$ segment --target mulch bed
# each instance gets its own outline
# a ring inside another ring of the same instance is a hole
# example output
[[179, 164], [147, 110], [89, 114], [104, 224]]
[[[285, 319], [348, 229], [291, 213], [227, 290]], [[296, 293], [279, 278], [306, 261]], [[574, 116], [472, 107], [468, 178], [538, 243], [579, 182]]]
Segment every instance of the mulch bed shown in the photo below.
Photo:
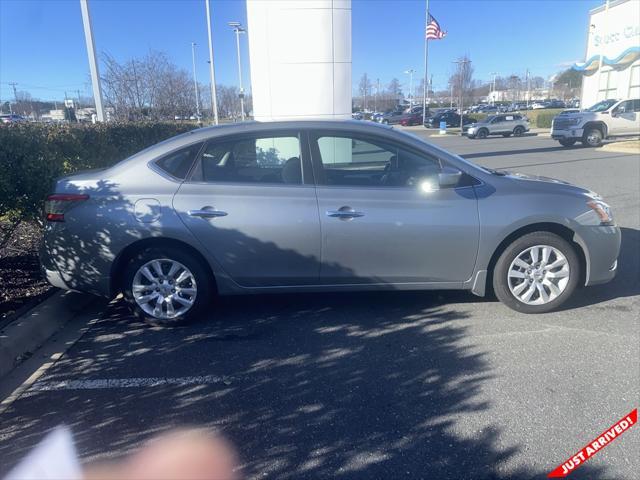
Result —
[[[46, 282], [40, 271], [38, 256], [38, 249], [42, 235], [40, 227], [35, 223], [23, 222], [14, 232], [7, 245], [0, 250], [0, 324], [19, 313], [26, 308], [37, 303], [47, 297], [51, 292], [53, 287]], [[8, 227], [8, 223], [0, 221], [0, 239]]]

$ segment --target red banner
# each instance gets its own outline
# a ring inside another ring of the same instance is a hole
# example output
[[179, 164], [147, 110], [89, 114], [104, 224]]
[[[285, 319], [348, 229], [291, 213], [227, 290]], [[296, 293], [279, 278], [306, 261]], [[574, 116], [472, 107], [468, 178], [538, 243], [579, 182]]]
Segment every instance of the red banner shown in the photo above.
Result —
[[565, 477], [589, 459], [596, 453], [618, 437], [632, 426], [636, 424], [638, 415], [637, 409], [634, 410], [614, 424], [582, 449], [564, 462], [554, 470], [548, 474], [548, 478], [563, 478]]

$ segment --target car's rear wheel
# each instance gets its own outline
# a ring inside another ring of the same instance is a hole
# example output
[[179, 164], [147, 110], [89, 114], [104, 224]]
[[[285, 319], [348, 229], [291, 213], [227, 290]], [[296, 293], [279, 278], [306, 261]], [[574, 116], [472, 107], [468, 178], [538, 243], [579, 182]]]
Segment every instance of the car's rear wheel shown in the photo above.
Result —
[[214, 293], [213, 283], [207, 270], [190, 254], [171, 247], [145, 249], [130, 259], [124, 273], [124, 295], [134, 314], [139, 317], [155, 325], [171, 326], [186, 323], [195, 319], [202, 313]]
[[520, 126], [516, 126], [513, 131], [513, 134], [518, 137], [523, 135], [525, 131], [524, 127]]
[[523, 313], [545, 313], [556, 309], [570, 297], [577, 287], [580, 276], [580, 262], [574, 247], [562, 237], [549, 232], [533, 232], [516, 240], [504, 250], [496, 263], [493, 274], [493, 288], [498, 299], [510, 308]]
[[576, 139], [572, 138], [567, 138], [565, 139], [560, 139], [559, 142], [562, 146], [567, 147], [573, 146], [576, 143]]
[[585, 132], [582, 142], [584, 146], [593, 147], [599, 147], [602, 143], [603, 137], [602, 133], [600, 129], [593, 127], [595, 128], [591, 128]]
[[486, 139], [488, 135], [488, 131], [485, 129], [481, 129], [477, 132], [476, 136], [477, 138], [482, 139]]

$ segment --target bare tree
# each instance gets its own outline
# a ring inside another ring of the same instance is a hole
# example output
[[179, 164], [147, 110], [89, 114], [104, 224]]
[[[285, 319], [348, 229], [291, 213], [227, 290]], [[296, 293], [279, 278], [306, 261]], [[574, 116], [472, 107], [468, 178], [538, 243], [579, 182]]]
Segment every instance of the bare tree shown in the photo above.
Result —
[[464, 104], [469, 104], [472, 99], [470, 95], [471, 89], [473, 86], [473, 74], [474, 70], [471, 65], [471, 61], [467, 54], [457, 59], [455, 72], [449, 77], [449, 85], [454, 94], [454, 97], [458, 99], [462, 97]]
[[359, 92], [361, 99], [362, 109], [366, 110], [368, 106], [368, 99], [370, 96], [372, 86], [369, 78], [366, 72], [362, 76], [359, 83]]

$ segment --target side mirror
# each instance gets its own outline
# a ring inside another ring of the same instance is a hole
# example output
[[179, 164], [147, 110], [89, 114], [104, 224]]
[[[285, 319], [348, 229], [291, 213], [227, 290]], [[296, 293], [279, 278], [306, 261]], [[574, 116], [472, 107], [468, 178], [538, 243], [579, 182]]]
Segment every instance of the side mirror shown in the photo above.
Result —
[[450, 167], [444, 167], [442, 171], [438, 175], [438, 182], [440, 188], [446, 188], [455, 187], [459, 182], [462, 176], [462, 172], [456, 168]]

